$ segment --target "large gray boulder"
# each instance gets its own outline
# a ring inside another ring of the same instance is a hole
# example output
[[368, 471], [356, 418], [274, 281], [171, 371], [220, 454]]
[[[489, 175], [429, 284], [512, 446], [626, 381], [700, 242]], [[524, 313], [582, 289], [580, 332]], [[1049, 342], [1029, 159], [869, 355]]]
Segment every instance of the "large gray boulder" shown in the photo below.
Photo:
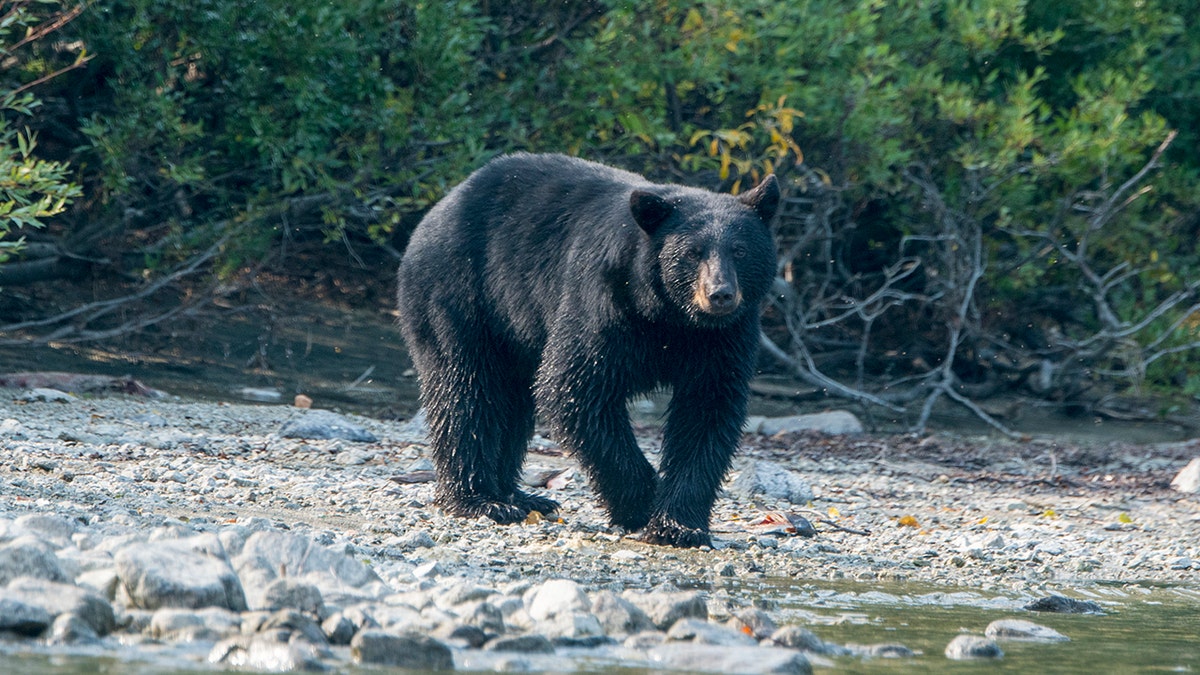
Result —
[[215, 536], [202, 536], [188, 539], [158, 541], [129, 545], [117, 552], [114, 561], [120, 582], [118, 593], [129, 607], [152, 610], [166, 607], [189, 608], [220, 607], [239, 612], [248, 609], [240, 580], [224, 554], [224, 549]]

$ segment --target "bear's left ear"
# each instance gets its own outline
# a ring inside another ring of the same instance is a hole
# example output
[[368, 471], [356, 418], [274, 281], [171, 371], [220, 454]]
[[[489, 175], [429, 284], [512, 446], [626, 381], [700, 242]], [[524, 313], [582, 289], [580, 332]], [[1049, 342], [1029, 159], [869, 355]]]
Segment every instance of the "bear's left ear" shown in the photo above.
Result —
[[671, 203], [659, 196], [643, 190], [634, 190], [630, 197], [630, 208], [635, 221], [647, 234], [653, 235], [658, 228], [674, 211], [674, 207]]
[[777, 179], [774, 174], [769, 174], [754, 189], [742, 194], [738, 198], [741, 202], [749, 206], [754, 210], [764, 223], [770, 223], [776, 212], [780, 198], [780, 192]]

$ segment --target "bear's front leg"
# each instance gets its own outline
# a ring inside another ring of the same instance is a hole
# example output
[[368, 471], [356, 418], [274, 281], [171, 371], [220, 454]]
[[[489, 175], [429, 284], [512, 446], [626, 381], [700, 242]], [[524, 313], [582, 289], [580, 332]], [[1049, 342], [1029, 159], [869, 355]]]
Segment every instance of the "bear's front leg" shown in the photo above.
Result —
[[676, 385], [664, 430], [659, 490], [651, 518], [642, 535], [642, 539], [650, 543], [680, 547], [711, 546], [710, 519], [717, 492], [728, 470], [739, 440], [745, 417], [748, 388], [741, 378], [714, 378], [709, 380]]
[[539, 408], [551, 425], [554, 438], [581, 463], [609, 514], [611, 523], [631, 531], [641, 530], [649, 521], [658, 483], [656, 472], [638, 446], [630, 424], [626, 402], [629, 389], [628, 375], [622, 368], [630, 362], [619, 343], [580, 339], [591, 334], [570, 319], [560, 323], [555, 331], [569, 337], [552, 336], [538, 376], [536, 396]]

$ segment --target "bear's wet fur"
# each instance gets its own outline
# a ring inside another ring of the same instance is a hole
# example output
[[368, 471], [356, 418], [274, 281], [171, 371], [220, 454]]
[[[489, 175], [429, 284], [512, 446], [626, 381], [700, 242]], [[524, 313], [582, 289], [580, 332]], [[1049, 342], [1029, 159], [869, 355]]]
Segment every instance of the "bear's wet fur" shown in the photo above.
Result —
[[[582, 463], [615, 525], [642, 531], [645, 541], [684, 547], [710, 545], [709, 524], [713, 502], [740, 438], [758, 346], [761, 307], [774, 278], [775, 249], [768, 225], [779, 202], [779, 187], [773, 175], [739, 197], [682, 186], [651, 183], [637, 174], [562, 155], [515, 154], [497, 158], [468, 177], [433, 208], [414, 231], [399, 268], [399, 322], [418, 372], [438, 479], [435, 501], [449, 512], [466, 517], [486, 516], [502, 524], [522, 521], [530, 511], [554, 512], [557, 502], [519, 490], [517, 483], [537, 413], [549, 425], [554, 439]], [[628, 416], [627, 399], [666, 386], [673, 394], [664, 425], [660, 465], [656, 471], [637, 446]]]

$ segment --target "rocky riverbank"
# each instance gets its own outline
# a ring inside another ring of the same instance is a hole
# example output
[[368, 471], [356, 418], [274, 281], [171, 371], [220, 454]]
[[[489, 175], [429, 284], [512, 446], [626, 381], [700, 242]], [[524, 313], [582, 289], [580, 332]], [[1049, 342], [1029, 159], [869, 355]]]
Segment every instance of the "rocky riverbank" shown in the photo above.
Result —
[[[527, 463], [526, 481], [564, 504], [561, 514], [509, 527], [446, 517], [430, 505], [432, 468], [420, 426], [279, 406], [230, 405], [128, 397], [80, 398], [5, 392], [0, 408], [0, 654], [79, 647], [131, 658], [173, 650], [174, 658], [259, 670], [315, 670], [362, 662], [430, 669], [571, 670], [571, 663], [724, 672], [803, 672], [849, 660], [913, 656], [882, 632], [868, 645], [824, 641], [814, 616], [794, 606], [830, 604], [829, 593], [805, 591], [804, 582], [833, 579], [934, 584], [920, 599], [931, 604], [978, 603], [1022, 613], [1032, 626], [998, 626], [946, 647], [949, 658], [996, 658], [1008, 639], [1059, 640], [1022, 607], [1097, 612], [1101, 606], [1064, 600], [1097, 582], [1150, 581], [1200, 589], [1200, 499], [1168, 484], [1200, 450], [1200, 444], [1078, 446], [1052, 441], [1013, 442], [979, 438], [804, 434], [749, 435], [714, 519], [716, 551], [655, 548], [608, 527], [581, 471], [550, 442], [538, 439]], [[647, 427], [638, 440], [653, 458], [659, 438]]]

